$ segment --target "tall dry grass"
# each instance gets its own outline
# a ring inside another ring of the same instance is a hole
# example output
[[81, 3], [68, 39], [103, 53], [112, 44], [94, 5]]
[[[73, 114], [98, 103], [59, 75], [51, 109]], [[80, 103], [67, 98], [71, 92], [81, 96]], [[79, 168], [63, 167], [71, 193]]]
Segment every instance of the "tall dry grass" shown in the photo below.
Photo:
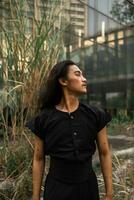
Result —
[[[56, 4], [54, 4], [49, 13], [44, 12], [41, 18], [36, 17], [37, 14], [34, 14], [31, 20], [32, 24], [28, 24], [29, 20], [27, 16], [23, 10], [25, 10], [27, 5], [27, 1], [23, 0], [21, 1], [14, 1], [14, 3], [9, 2], [9, 13], [10, 19], [5, 21], [3, 20], [2, 26], [0, 27], [1, 37], [0, 50], [2, 65], [1, 73], [2, 73], [4, 81], [3, 88], [1, 92], [1, 97], [2, 99], [0, 109], [1, 107], [1, 115], [2, 125], [5, 129], [7, 133], [7, 125], [9, 114], [3, 113], [2, 110], [4, 108], [10, 107], [10, 111], [12, 126], [12, 133], [14, 137], [16, 134], [16, 125], [19, 124], [19, 127], [23, 127], [24, 121], [24, 113], [25, 115], [25, 120], [28, 114], [32, 115], [36, 112], [36, 108], [38, 96], [38, 90], [43, 83], [47, 74], [49, 70], [57, 60], [59, 56], [60, 52], [62, 48], [62, 38], [61, 40], [62, 30], [55, 29], [54, 25], [56, 21], [55, 14], [56, 16]], [[30, 26], [32, 30], [28, 30], [28, 26]], [[6, 108], [4, 112], [9, 112]]]
[[[133, 187], [134, 183], [134, 170], [133, 166], [134, 164], [134, 160], [133, 158], [129, 159], [123, 159], [114, 155], [113, 156], [112, 162], [113, 164], [113, 200], [134, 200], [134, 191]], [[101, 200], [103, 200], [105, 195], [105, 189], [103, 177], [101, 172], [100, 174], [100, 171], [98, 171], [97, 174], [99, 186]]]
[[[29, 19], [28, 12], [31, 11], [30, 5], [31, 7], [30, 1], [22, 0], [14, 0], [16, 1], [1, 2], [2, 9], [8, 8], [8, 18], [3, 18], [0, 22], [0, 57], [1, 67], [2, 87], [0, 91], [0, 137], [2, 137], [0, 151], [0, 167], [1, 171], [0, 176], [1, 181], [5, 180], [5, 184], [11, 181], [13, 183], [11, 187], [7, 185], [5, 186], [6, 190], [0, 189], [0, 199], [4, 200], [7, 199], [18, 199], [23, 200], [28, 198], [31, 193], [31, 181], [30, 177], [31, 171], [32, 147], [33, 147], [31, 136], [25, 129], [24, 125], [28, 118], [35, 114], [37, 111], [37, 102], [39, 89], [44, 82], [49, 71], [59, 58], [63, 49], [62, 35], [65, 27], [61, 25], [62, 21], [58, 20], [59, 28], [55, 28], [56, 18], [55, 16], [59, 14], [62, 10], [57, 9], [60, 2], [54, 0], [48, 13], [45, 9], [42, 15], [37, 9]], [[46, 5], [50, 1], [44, 1], [44, 10]], [[37, 6], [34, 3], [33, 6]]]

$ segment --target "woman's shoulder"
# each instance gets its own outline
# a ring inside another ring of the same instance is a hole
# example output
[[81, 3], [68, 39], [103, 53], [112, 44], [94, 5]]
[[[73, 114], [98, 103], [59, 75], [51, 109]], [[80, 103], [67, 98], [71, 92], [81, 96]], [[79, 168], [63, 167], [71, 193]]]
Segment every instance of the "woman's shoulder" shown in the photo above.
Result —
[[99, 106], [95, 105], [88, 104], [84, 103], [81, 103], [82, 108], [86, 110], [86, 112], [89, 112], [95, 115], [97, 119], [98, 119], [103, 116], [107, 116], [105, 117], [109, 118], [110, 121], [111, 117], [110, 113], [107, 113], [109, 112], [105, 109]]
[[80, 103], [81, 107], [87, 111], [92, 112], [92, 113], [97, 114], [99, 112], [104, 112], [104, 109], [101, 108], [97, 106], [85, 103]]
[[26, 123], [26, 127], [27, 125], [28, 124], [36, 123], [40, 123], [40, 124], [45, 121], [46, 121], [48, 117], [49, 117], [53, 110], [52, 108], [46, 108], [44, 109], [43, 109], [39, 111], [33, 116], [29, 119], [28, 120]]
[[47, 108], [45, 109], [44, 109], [39, 112], [34, 116], [28, 120], [25, 124], [25, 126], [38, 136], [43, 139], [44, 137], [44, 128], [46, 125], [49, 119], [49, 117], [53, 111], [53, 109], [49, 109]]
[[54, 110], [54, 108], [45, 108], [43, 109], [39, 112], [38, 113], [36, 116], [37, 117], [41, 120], [39, 121], [43, 121], [46, 120], [51, 114], [52, 116], [52, 114]]
[[107, 123], [111, 121], [112, 117], [111, 117], [110, 113], [109, 113], [104, 109], [100, 107], [92, 105], [84, 104], [82, 102], [81, 106], [85, 109], [88, 114], [89, 112], [91, 116], [91, 113], [94, 115], [97, 123], [97, 131], [100, 131]]

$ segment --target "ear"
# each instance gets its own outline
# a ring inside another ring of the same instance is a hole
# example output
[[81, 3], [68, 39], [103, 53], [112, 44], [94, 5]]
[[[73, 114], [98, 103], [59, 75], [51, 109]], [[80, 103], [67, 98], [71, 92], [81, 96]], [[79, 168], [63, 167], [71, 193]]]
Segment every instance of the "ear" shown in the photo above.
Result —
[[59, 83], [63, 86], [67, 86], [67, 80], [63, 78], [59, 78]]

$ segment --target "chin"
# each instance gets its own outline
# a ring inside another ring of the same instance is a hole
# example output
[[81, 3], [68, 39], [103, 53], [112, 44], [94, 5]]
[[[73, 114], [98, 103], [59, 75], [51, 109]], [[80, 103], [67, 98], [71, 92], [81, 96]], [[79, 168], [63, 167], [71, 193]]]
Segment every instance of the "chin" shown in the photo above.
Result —
[[80, 94], [86, 94], [87, 92], [87, 90], [84, 90], [80, 91]]
[[86, 94], [87, 92], [88, 91], [84, 91], [83, 94]]
[[85, 89], [80, 90], [74, 91], [74, 95], [75, 93], [77, 97], [78, 96], [82, 95], [87, 94], [87, 90]]
[[87, 93], [87, 89], [85, 88], [83, 91], [83, 93]]

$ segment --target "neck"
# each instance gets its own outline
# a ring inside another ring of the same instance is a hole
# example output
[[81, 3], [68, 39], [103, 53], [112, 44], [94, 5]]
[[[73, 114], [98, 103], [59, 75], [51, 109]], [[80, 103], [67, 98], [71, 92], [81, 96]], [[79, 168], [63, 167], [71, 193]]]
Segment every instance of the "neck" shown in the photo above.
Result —
[[79, 104], [79, 102], [78, 97], [72, 95], [68, 96], [64, 95], [61, 100], [60, 103], [55, 107], [58, 109], [62, 111], [69, 112], [69, 113], [72, 112], [78, 108]]

